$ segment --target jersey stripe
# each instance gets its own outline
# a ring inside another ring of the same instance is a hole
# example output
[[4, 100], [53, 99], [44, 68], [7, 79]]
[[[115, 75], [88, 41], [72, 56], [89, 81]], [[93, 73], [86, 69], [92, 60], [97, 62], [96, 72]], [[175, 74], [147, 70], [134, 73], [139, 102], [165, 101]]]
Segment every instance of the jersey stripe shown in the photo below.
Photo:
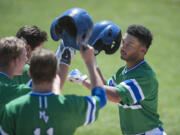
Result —
[[25, 84], [28, 86], [32, 88], [32, 79], [31, 79]]
[[124, 86], [129, 92], [132, 98], [133, 98], [133, 102], [134, 104], [137, 103], [136, 97], [135, 96], [130, 86], [125, 83], [126, 82], [124, 82], [119, 83]]
[[146, 61], [144, 60], [142, 61], [137, 65], [128, 71], [123, 73], [125, 74], [123, 75], [128, 75], [126, 74], [140, 67], [141, 65], [146, 63]]
[[111, 77], [108, 82], [108, 86], [113, 86], [113, 87], [117, 85], [113, 79]]
[[47, 101], [47, 97], [45, 95], [44, 100], [44, 104], [45, 106], [43, 107], [47, 108], [48, 106]]
[[39, 96], [39, 108], [42, 108], [42, 98], [43, 97]]
[[141, 96], [141, 100], [145, 100], [143, 99], [145, 98], [142, 90], [140, 86], [136, 80], [135, 79], [131, 79], [134, 83], [138, 89]]
[[43, 93], [33, 91], [29, 93], [31, 94], [29, 95], [36, 96], [53, 96], [55, 94], [51, 92], [51, 91]]
[[122, 85], [126, 88], [127, 88], [130, 93], [132, 98], [133, 98], [134, 103], [138, 103], [137, 102], [144, 99], [144, 95], [140, 86], [136, 80], [134, 79], [129, 79], [131, 80], [126, 80], [120, 84]]
[[91, 105], [88, 101], [88, 106], [86, 114], [86, 119], [84, 125], [88, 125], [89, 118], [88, 118], [90, 114], [91, 106]]
[[124, 108], [137, 109], [141, 109], [143, 107], [139, 104], [135, 104], [130, 106], [126, 105], [121, 105], [123, 104], [118, 103], [119, 106]]
[[92, 101], [94, 105], [94, 109], [92, 111], [91, 118], [90, 116], [89, 124], [94, 122], [95, 121], [95, 117], [96, 107], [96, 99], [92, 97]]
[[0, 125], [0, 135], [8, 135], [2, 128]]
[[85, 99], [87, 100], [88, 104], [88, 106], [86, 114], [86, 119], [84, 125], [87, 125], [94, 122], [95, 120], [96, 106], [96, 99], [95, 98], [90, 96], [86, 96]]
[[129, 87], [130, 85], [131, 89], [133, 92], [135, 96], [137, 101], [139, 101], [141, 98], [140, 94], [138, 89], [132, 80], [126, 80], [125, 82]]

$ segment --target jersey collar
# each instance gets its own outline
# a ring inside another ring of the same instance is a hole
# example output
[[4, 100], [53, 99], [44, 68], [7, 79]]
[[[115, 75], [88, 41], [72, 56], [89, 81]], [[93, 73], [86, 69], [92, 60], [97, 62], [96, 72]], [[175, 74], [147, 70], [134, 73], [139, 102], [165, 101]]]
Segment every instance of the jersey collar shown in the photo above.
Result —
[[0, 72], [0, 75], [4, 76], [10, 79], [10, 77], [6, 74], [2, 72]]
[[33, 91], [29, 93], [31, 94], [29, 95], [36, 96], [51, 96], [55, 94], [50, 91], [48, 92], [43, 93], [45, 92], [42, 93]]
[[146, 63], [146, 61], [144, 60], [142, 61], [137, 65], [129, 70], [124, 72], [124, 76], [125, 75], [130, 72], [138, 68], [142, 65]]

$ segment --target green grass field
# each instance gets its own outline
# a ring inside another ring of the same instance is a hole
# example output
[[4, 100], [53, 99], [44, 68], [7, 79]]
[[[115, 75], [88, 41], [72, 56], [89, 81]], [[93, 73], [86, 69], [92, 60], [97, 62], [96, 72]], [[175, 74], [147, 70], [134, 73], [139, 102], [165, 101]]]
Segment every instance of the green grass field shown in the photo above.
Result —
[[[180, 39], [180, 0], [108, 0], [65, 0], [67, 1], [59, 0], [0, 0], [0, 38], [7, 36], [11, 36], [15, 35], [18, 29], [24, 25], [36, 25], [48, 32], [49, 38], [48, 42], [46, 44], [46, 48], [55, 51], [59, 43], [60, 42], [55, 42], [50, 38], [49, 31], [51, 23], [54, 19], [66, 10], [70, 8], [77, 7], [87, 10], [92, 17], [95, 23], [96, 23], [102, 20], [109, 20], [114, 22], [121, 27], [123, 34], [129, 24], [140, 24], [149, 28], [154, 35], [154, 41], [146, 57], [146, 59], [151, 65], [156, 72], [159, 80], [159, 109], [160, 117], [164, 124], [164, 128], [169, 135], [180, 135], [180, 92], [180, 45], [179, 47]], [[100, 113], [98, 120], [93, 124], [89, 126], [80, 128], [76, 131], [75, 135], [121, 135], [121, 132], [119, 123], [118, 108], [116, 104], [109, 102], [105, 108]], [[97, 58], [99, 67], [106, 78], [110, 77], [118, 68], [125, 63], [121, 59], [120, 61], [119, 50], [113, 55], [106, 55], [102, 52]], [[63, 94], [71, 94], [86, 95], [91, 93], [83, 87], [67, 82], [63, 90]], [[77, 68], [84, 73], [88, 73], [82, 61], [78, 52], [72, 63], [70, 69]]]

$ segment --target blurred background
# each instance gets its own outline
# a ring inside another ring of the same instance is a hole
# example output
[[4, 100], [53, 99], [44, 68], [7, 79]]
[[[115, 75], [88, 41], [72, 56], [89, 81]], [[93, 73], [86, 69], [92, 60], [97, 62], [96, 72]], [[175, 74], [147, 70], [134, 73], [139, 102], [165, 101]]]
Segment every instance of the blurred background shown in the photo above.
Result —
[[[154, 36], [153, 43], [146, 56], [148, 62], [156, 72], [159, 83], [159, 106], [158, 110], [160, 114], [160, 118], [164, 124], [163, 126], [168, 135], [180, 135], [180, 124], [179, 126], [180, 117], [180, 60], [180, 0], [0, 0], [0, 38], [8, 36], [15, 36], [19, 28], [25, 25], [36, 25], [47, 32], [49, 37], [47, 42], [45, 44], [45, 48], [49, 49], [55, 52], [60, 42], [61, 41], [56, 42], [51, 39], [49, 32], [50, 26], [55, 17], [59, 16], [66, 10], [70, 8], [77, 7], [85, 9], [91, 16], [95, 24], [96, 23], [103, 20], [109, 20], [117, 24], [121, 28], [123, 35], [130, 24], [140, 24], [145, 26], [150, 29]], [[79, 128], [74, 135], [121, 135], [118, 109], [118, 105], [114, 103], [108, 102], [107, 106], [101, 111], [97, 121], [93, 124], [89, 126]], [[111, 77], [118, 69], [121, 66], [125, 64], [120, 58], [119, 49], [114, 55], [106, 55], [102, 51], [97, 57], [98, 64], [102, 72], [107, 79]], [[90, 95], [90, 91], [83, 87], [75, 84], [72, 84], [67, 81], [62, 91], [63, 94], [67, 94]], [[83, 73], [87, 74], [87, 71], [78, 51], [71, 64], [70, 70], [76, 68], [80, 70]]]

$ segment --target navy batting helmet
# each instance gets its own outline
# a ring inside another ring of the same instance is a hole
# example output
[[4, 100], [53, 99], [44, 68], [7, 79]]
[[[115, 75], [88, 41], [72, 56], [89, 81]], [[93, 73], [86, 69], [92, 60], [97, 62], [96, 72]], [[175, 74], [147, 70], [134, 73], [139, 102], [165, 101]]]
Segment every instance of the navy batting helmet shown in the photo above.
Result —
[[90, 38], [89, 43], [89, 44], [95, 48], [95, 55], [99, 54], [102, 50], [104, 50], [106, 54], [111, 54], [115, 53], [118, 49], [120, 45], [122, 36], [121, 34], [121, 30], [117, 25], [112, 22], [108, 21], [102, 21], [100, 22], [95, 24], [93, 28], [93, 32]]
[[93, 22], [90, 16], [85, 10], [78, 8], [72, 8], [63, 13], [62, 15], [56, 18], [55, 19], [52, 23], [50, 31], [52, 39], [56, 41], [60, 40], [58, 39], [63, 39], [64, 44], [66, 47], [66, 45], [75, 49], [78, 49], [79, 51], [79, 46], [82, 45], [87, 45], [89, 39], [92, 33], [93, 26]]

